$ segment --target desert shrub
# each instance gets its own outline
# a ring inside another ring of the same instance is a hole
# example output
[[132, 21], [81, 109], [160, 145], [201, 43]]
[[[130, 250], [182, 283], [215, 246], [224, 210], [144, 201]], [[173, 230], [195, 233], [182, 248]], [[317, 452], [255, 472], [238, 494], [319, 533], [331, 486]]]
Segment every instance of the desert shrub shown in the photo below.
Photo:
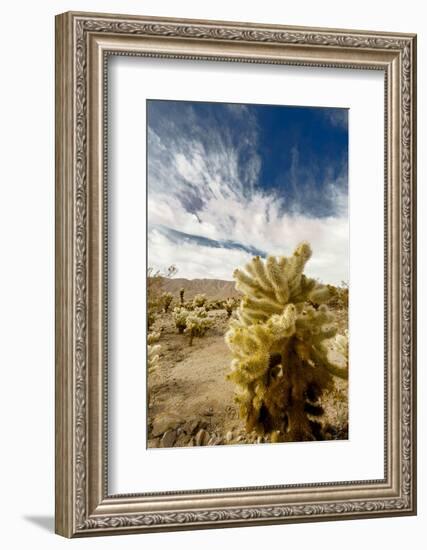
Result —
[[159, 271], [154, 271], [154, 269], [150, 267], [147, 271], [147, 329], [149, 330], [155, 322], [159, 308], [163, 279]]
[[206, 302], [203, 307], [208, 311], [211, 311], [223, 309], [223, 301], [221, 300], [210, 300]]
[[151, 266], [147, 270], [147, 292], [149, 301], [155, 302], [159, 300], [161, 294], [161, 290], [163, 283], [163, 278], [159, 270], [155, 271]]
[[[166, 278], [172, 278], [178, 272], [176, 266], [172, 265], [167, 268], [165, 273], [150, 267], [147, 270], [147, 310], [148, 314], [154, 313], [158, 313], [164, 306], [162, 297], [165, 293], [162, 292], [165, 277]], [[148, 322], [149, 327], [152, 323]]]
[[196, 294], [193, 299], [193, 306], [196, 307], [202, 307], [206, 304], [207, 300], [207, 298], [205, 294]]
[[341, 303], [343, 308], [348, 309], [349, 305], [349, 291], [348, 287], [341, 287], [340, 290], [340, 295]]
[[214, 302], [210, 301], [206, 301], [206, 302], [203, 306], [206, 311], [211, 311], [215, 309], [215, 305]]
[[343, 285], [339, 287], [332, 285], [327, 285], [330, 294], [330, 298], [327, 304], [330, 307], [334, 309], [348, 309], [349, 301], [349, 291], [348, 286], [344, 283], [341, 284]]
[[175, 307], [172, 314], [175, 325], [178, 330], [179, 334], [183, 333], [186, 327], [187, 318], [190, 313], [191, 312], [187, 309], [183, 307]]
[[171, 292], [164, 292], [161, 297], [161, 302], [165, 313], [167, 313], [171, 304], [173, 300], [173, 296]]
[[206, 309], [211, 310], [218, 310], [223, 309], [224, 305], [224, 301], [222, 300], [210, 300], [205, 305]]
[[204, 336], [206, 332], [212, 325], [212, 320], [208, 318], [206, 309], [201, 307], [197, 308], [187, 316], [185, 332], [188, 333], [190, 338], [189, 343], [190, 347], [192, 345], [194, 336], [199, 337]]
[[335, 315], [325, 304], [330, 297], [328, 288], [303, 274], [304, 266], [312, 254], [308, 243], [302, 243], [290, 258], [269, 256], [265, 262], [256, 256], [245, 266], [245, 270], [235, 270], [236, 289], [244, 294], [236, 318], [232, 320], [225, 339], [233, 355], [231, 371], [227, 377], [237, 385], [236, 399], [247, 430], [270, 435], [273, 441], [295, 441], [316, 439], [318, 425], [310, 419], [310, 415], [324, 413], [317, 401], [322, 393], [332, 386], [332, 375], [346, 376], [346, 369], [338, 369], [328, 358], [328, 348], [324, 345], [327, 340], [335, 337], [337, 330]]

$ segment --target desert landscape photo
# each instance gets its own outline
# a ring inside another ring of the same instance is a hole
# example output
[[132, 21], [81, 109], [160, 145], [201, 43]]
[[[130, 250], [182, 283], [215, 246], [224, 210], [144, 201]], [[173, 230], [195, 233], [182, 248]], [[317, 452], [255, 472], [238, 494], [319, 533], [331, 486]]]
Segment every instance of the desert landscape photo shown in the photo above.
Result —
[[349, 343], [348, 320], [349, 295], [348, 258], [348, 113], [346, 109], [149, 100], [147, 104], [147, 321], [145, 329], [147, 342], [147, 447], [161, 448], [349, 439], [348, 405]]

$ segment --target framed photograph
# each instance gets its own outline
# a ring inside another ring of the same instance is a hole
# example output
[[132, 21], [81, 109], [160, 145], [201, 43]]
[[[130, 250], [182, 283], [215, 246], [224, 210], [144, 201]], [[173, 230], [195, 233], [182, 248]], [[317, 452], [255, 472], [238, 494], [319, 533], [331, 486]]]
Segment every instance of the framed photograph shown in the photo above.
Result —
[[69, 537], [407, 515], [416, 514], [416, 331], [416, 193], [416, 36], [411, 34], [341, 30], [69, 12], [56, 17], [56, 533]]

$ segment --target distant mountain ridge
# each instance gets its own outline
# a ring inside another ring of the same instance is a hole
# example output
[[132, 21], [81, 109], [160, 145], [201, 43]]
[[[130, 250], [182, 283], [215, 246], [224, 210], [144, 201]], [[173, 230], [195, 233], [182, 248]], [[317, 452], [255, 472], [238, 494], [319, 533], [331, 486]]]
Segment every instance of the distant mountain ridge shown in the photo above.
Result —
[[192, 299], [196, 294], [203, 293], [210, 299], [215, 300], [225, 299], [231, 297], [237, 297], [241, 294], [235, 290], [235, 282], [215, 279], [192, 279], [192, 280], [181, 278], [162, 278], [162, 290], [165, 291], [170, 292], [175, 296], [179, 297], [179, 292], [181, 288], [184, 288], [184, 293], [185, 299]]

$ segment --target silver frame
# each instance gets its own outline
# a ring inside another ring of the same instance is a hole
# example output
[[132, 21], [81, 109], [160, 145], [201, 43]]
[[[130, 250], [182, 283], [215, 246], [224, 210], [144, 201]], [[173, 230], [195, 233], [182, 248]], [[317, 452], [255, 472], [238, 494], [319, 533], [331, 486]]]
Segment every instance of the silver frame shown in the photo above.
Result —
[[[416, 514], [416, 458], [415, 387], [416, 245], [415, 192], [416, 36], [409, 34], [307, 28], [69, 12], [56, 17], [56, 406], [56, 532], [67, 537], [187, 529]], [[124, 495], [109, 495], [107, 486], [106, 299], [106, 249], [107, 61], [108, 55], [130, 55], [220, 61], [381, 70], [385, 75], [385, 179], [386, 197], [385, 220], [386, 334], [385, 397], [385, 479], [347, 482]]]

